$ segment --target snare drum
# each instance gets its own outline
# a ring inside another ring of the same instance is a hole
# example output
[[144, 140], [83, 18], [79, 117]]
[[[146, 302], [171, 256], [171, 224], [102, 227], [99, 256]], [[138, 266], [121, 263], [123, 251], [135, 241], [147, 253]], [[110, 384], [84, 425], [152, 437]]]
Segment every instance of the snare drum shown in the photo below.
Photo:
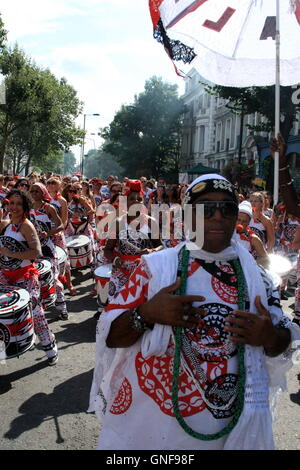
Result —
[[39, 278], [41, 290], [41, 294], [42, 304], [44, 308], [49, 308], [55, 303], [57, 295], [56, 294], [54, 276], [51, 263], [47, 260], [40, 260], [36, 265], [39, 272]]
[[71, 268], [76, 269], [85, 267], [91, 264], [93, 260], [92, 249], [92, 244], [88, 236], [82, 235], [74, 235], [76, 236], [67, 237], [66, 240], [69, 256]]
[[11, 358], [19, 356], [29, 350], [34, 343], [35, 339], [34, 328], [30, 294], [24, 289], [13, 287], [0, 287], [0, 325], [1, 359]]
[[112, 264], [108, 264], [98, 267], [94, 272], [95, 279], [97, 294], [97, 298], [98, 306], [104, 308], [106, 304], [108, 297], [108, 291], [112, 268]]
[[269, 265], [268, 270], [272, 272], [272, 273], [276, 273], [283, 281], [289, 278], [289, 273], [290, 273], [292, 269], [292, 264], [288, 258], [287, 257], [276, 254], [271, 254], [268, 256], [269, 260]]
[[56, 253], [57, 259], [58, 257], [59, 274], [60, 276], [64, 276], [65, 275], [65, 271], [67, 259], [67, 254], [64, 249], [59, 246], [56, 245], [55, 247]]

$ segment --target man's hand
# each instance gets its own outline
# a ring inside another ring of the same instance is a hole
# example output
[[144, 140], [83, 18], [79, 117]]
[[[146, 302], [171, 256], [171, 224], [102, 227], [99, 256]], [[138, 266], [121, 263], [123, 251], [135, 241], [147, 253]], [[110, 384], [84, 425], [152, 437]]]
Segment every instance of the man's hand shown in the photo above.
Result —
[[271, 154], [274, 159], [274, 155], [276, 151], [277, 152], [279, 153], [279, 158], [280, 162], [281, 162], [285, 161], [286, 149], [286, 144], [281, 134], [279, 133], [278, 132], [277, 139], [274, 137], [271, 142], [270, 147]]
[[273, 325], [269, 311], [261, 304], [260, 296], [255, 297], [255, 305], [259, 314], [258, 315], [239, 310], [233, 311], [234, 317], [230, 317], [229, 323], [233, 326], [225, 326], [224, 330], [232, 334], [228, 339], [236, 343], [245, 344], [252, 346], [260, 346], [264, 347], [266, 354], [271, 356], [275, 356], [283, 352], [289, 344], [290, 338], [290, 334], [288, 329], [276, 329]]
[[274, 328], [271, 319], [270, 314], [261, 303], [260, 297], [258, 295], [255, 299], [255, 305], [259, 314], [258, 315], [239, 310], [233, 311], [234, 317], [230, 317], [229, 323], [233, 326], [225, 326], [225, 330], [231, 333], [230, 340], [237, 343], [248, 344], [252, 346], [261, 346], [265, 347], [270, 342], [270, 338], [272, 337]]
[[201, 321], [201, 317], [205, 312], [200, 308], [191, 307], [193, 302], [201, 302], [205, 300], [204, 296], [190, 295], [175, 295], [175, 292], [180, 288], [181, 280], [179, 277], [174, 284], [162, 289], [151, 299], [139, 307], [139, 312], [141, 316], [147, 323], [152, 324], [156, 323], [177, 326], [181, 326], [187, 328], [192, 328], [198, 325]]

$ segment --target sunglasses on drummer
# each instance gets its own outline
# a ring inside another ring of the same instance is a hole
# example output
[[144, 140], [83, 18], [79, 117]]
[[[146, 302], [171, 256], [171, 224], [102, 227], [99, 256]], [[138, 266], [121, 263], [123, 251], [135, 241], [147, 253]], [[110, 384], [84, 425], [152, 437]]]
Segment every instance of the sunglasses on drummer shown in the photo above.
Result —
[[[199, 201], [199, 204], [202, 204], [204, 207], [204, 218], [207, 219], [212, 217], [215, 213], [217, 209], [221, 212], [222, 217], [227, 218], [233, 218], [237, 217], [238, 213], [238, 205], [233, 201]], [[195, 210], [195, 205], [194, 208]]]

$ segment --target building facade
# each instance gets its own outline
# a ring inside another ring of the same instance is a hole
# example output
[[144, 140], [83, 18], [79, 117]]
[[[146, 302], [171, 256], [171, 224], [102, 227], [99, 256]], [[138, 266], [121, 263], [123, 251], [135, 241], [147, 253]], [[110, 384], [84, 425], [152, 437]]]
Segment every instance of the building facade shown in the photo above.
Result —
[[[184, 119], [182, 149], [182, 163], [183, 173], [199, 163], [222, 171], [225, 166], [234, 162], [255, 164], [256, 176], [262, 176], [263, 168], [263, 161], [270, 156], [269, 147], [269, 134], [265, 132], [254, 132], [249, 129], [248, 125], [256, 126], [264, 122], [264, 118], [258, 113], [247, 115], [235, 114], [226, 107], [227, 101], [209, 94], [205, 88], [206, 81], [200, 76], [196, 70], [192, 69], [188, 74], [186, 81], [185, 92], [182, 98], [187, 109]], [[288, 151], [291, 155], [291, 164], [296, 172], [298, 163], [296, 157], [300, 152], [300, 124], [296, 121], [289, 143]]]

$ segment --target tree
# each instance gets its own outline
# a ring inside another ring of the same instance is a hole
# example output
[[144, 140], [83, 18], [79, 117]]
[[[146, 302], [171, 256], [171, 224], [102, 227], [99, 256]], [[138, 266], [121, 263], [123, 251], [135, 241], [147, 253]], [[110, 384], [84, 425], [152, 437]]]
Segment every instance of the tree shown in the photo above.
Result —
[[106, 141], [104, 145], [104, 150], [113, 155], [122, 166], [126, 175], [132, 177], [138, 177], [142, 174], [156, 177], [174, 172], [178, 174], [180, 167], [180, 155], [183, 113], [185, 108], [182, 101], [178, 96], [177, 85], [162, 82], [161, 78], [153, 77], [146, 81], [144, 91], [135, 98], [133, 104], [122, 106], [115, 116], [113, 121], [108, 128], [104, 129], [102, 135]]
[[7, 38], [7, 32], [4, 28], [4, 24], [0, 13], [0, 49], [2, 49], [3, 48]]
[[46, 159], [49, 155], [68, 150], [69, 146], [78, 144], [84, 132], [76, 127], [75, 121], [82, 109], [82, 104], [77, 97], [77, 93], [64, 79], [58, 80], [48, 69], [44, 70], [36, 66], [17, 45], [12, 49], [5, 48], [0, 58], [0, 70], [5, 77], [6, 95], [6, 104], [0, 107], [0, 172], [3, 172], [5, 154], [8, 158], [12, 151], [15, 155], [14, 161], [19, 161], [18, 165], [25, 165], [26, 174], [31, 166], [40, 166], [41, 159]]
[[77, 164], [75, 156], [72, 152], [68, 152], [64, 154], [63, 169], [63, 174], [65, 175], [69, 175], [76, 171], [76, 164]]
[[115, 159], [113, 155], [109, 154], [102, 148], [96, 151], [92, 149], [85, 158], [84, 165], [84, 173], [86, 177], [90, 179], [94, 177], [99, 177], [104, 180], [111, 174], [119, 177], [123, 174], [124, 170], [120, 165]]

